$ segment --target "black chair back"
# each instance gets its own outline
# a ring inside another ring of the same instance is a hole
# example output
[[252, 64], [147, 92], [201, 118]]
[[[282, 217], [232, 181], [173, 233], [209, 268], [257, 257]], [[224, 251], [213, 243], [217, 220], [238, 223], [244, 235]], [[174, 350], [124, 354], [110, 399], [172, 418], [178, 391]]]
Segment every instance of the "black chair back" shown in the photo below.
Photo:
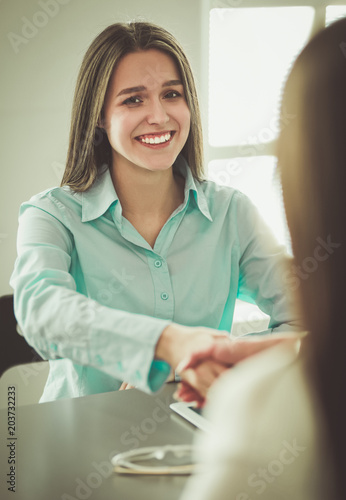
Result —
[[13, 308], [13, 295], [5, 295], [0, 297], [0, 337], [1, 341], [0, 358], [0, 376], [10, 367], [20, 364], [43, 361], [41, 357], [37, 353], [26, 341], [24, 337], [17, 332], [17, 324]]

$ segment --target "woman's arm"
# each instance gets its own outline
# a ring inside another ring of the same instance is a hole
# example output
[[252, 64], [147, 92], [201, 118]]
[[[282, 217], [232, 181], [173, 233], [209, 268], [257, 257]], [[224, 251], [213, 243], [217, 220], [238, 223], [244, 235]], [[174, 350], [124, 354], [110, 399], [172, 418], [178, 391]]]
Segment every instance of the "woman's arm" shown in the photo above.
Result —
[[54, 208], [45, 206], [46, 210], [26, 204], [21, 211], [18, 235], [18, 256], [11, 281], [14, 291], [16, 317], [26, 339], [45, 359], [67, 358], [79, 365], [90, 365], [106, 373], [119, 380], [123, 380], [143, 390], [157, 390], [181, 360], [191, 354], [193, 345], [210, 345], [214, 340], [212, 329], [189, 328], [174, 324], [167, 320], [124, 311], [105, 306], [79, 292], [76, 280], [71, 273], [72, 255], [76, 251], [72, 234], [60, 213], [54, 213]]
[[162, 332], [171, 321], [135, 314], [107, 307], [77, 291], [76, 281], [70, 272], [71, 256], [75, 250], [73, 236], [65, 224], [54, 216], [36, 207], [25, 207], [20, 216], [18, 236], [18, 255], [11, 283], [14, 289], [15, 309], [17, 320], [27, 341], [46, 359], [67, 358], [80, 365], [90, 365], [120, 380], [126, 380], [145, 390], [155, 389], [162, 384], [171, 369], [166, 363], [153, 361], [156, 344]]
[[261, 310], [270, 316], [268, 330], [260, 333], [269, 333], [287, 331], [295, 331], [297, 327], [297, 313], [294, 303], [293, 287], [291, 277], [292, 262], [284, 247], [277, 242], [271, 231], [261, 217], [256, 208], [246, 196], [241, 193], [237, 193], [237, 226], [240, 249], [238, 298], [257, 304]]

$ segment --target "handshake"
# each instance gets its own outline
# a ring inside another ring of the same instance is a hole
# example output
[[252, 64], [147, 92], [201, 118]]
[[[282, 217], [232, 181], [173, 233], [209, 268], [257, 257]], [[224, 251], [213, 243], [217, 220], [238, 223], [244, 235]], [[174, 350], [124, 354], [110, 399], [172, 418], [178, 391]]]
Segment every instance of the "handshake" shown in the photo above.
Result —
[[[195, 401], [199, 407], [204, 406], [208, 391], [218, 377], [237, 363], [263, 350], [274, 346], [282, 342], [290, 344], [294, 348], [300, 345], [298, 334], [291, 333], [283, 334], [253, 335], [237, 338], [231, 337], [227, 334], [206, 328], [189, 328], [178, 325], [170, 325], [163, 333], [163, 337], [167, 332], [167, 339], [161, 338], [158, 344], [159, 354], [161, 348], [160, 341], [167, 341], [167, 347], [169, 346], [170, 328], [172, 328], [170, 341], [171, 345], [170, 353], [162, 353], [165, 357], [181, 378], [178, 388], [174, 395], [175, 398], [186, 402]], [[184, 349], [188, 355], [181, 356]], [[179, 331], [173, 332], [177, 326]], [[179, 356], [181, 361], [176, 361]]]
[[[164, 329], [156, 346], [155, 357], [166, 361], [179, 376], [181, 380], [174, 395], [175, 398], [186, 402], [196, 401], [198, 407], [204, 406], [209, 389], [220, 375], [239, 362], [266, 349], [270, 348], [282, 342], [289, 344], [293, 349], [300, 345], [301, 334], [293, 333], [282, 333], [263, 335], [250, 335], [242, 337], [230, 337], [228, 333], [202, 327], [187, 327], [173, 323]], [[132, 389], [133, 385], [124, 382], [119, 390]]]

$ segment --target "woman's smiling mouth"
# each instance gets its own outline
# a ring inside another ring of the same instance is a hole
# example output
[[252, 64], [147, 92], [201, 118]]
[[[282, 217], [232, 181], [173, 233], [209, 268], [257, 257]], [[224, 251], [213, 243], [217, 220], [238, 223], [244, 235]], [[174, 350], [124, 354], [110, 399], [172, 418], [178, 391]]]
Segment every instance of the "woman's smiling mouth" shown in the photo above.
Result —
[[135, 137], [136, 140], [145, 146], [153, 147], [158, 146], [162, 146], [166, 145], [170, 143], [175, 133], [175, 131], [171, 131], [167, 132], [152, 134], [146, 134]]

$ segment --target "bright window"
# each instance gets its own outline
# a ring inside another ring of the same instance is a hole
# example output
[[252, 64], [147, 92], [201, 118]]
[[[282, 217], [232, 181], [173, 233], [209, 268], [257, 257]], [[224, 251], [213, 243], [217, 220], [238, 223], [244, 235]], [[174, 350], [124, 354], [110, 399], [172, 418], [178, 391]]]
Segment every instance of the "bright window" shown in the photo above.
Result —
[[223, 146], [267, 142], [276, 138], [278, 131], [278, 114], [280, 97], [287, 72], [296, 56], [309, 38], [315, 11], [312, 7], [276, 7], [274, 8], [255, 8], [211, 9], [210, 14], [209, 119], [209, 141], [212, 146]]
[[212, 8], [209, 13], [209, 36], [208, 137], [207, 154], [209, 178], [216, 182], [238, 188], [251, 198], [278, 239], [290, 249], [290, 243], [279, 188], [273, 181], [276, 166], [275, 147], [280, 127], [285, 125], [291, 118], [288, 112], [280, 125], [279, 114], [284, 83], [295, 59], [314, 32], [341, 17], [346, 16], [346, 4], [320, 6], [318, 1], [307, 1], [308, 6], [286, 6], [284, 1], [272, 2], [273, 7], [261, 6], [261, 1], [242, 0], [236, 8]]
[[281, 193], [281, 189], [276, 171], [276, 157], [272, 156], [262, 156], [255, 158], [235, 158], [228, 160], [214, 160], [209, 163], [208, 178], [221, 185], [228, 185], [240, 190], [248, 196], [257, 207], [263, 218], [270, 226], [273, 232], [280, 243], [285, 244], [289, 241], [285, 220], [284, 211]]
[[327, 26], [338, 19], [345, 17], [346, 17], [346, 5], [331, 5], [326, 7], [326, 26]]

